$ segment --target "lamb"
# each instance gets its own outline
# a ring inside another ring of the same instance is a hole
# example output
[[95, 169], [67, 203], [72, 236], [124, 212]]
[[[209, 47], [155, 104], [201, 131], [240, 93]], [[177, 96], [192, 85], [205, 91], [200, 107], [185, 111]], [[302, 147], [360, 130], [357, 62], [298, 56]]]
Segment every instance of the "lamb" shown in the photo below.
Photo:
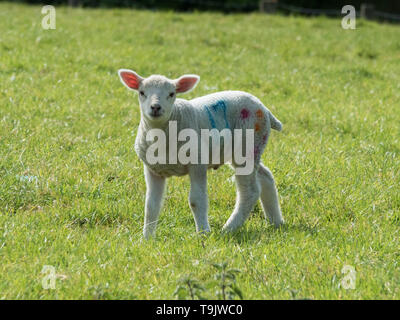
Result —
[[[145, 79], [132, 70], [121, 68], [118, 72], [121, 81], [127, 88], [138, 92], [141, 117], [135, 144], [135, 151], [144, 164], [144, 172], [147, 189], [146, 193], [143, 235], [146, 240], [155, 235], [156, 227], [162, 204], [167, 177], [189, 175], [190, 181], [189, 204], [194, 217], [197, 232], [210, 232], [208, 218], [207, 170], [211, 168], [217, 169], [221, 164], [228, 163], [235, 169], [241, 167], [233, 157], [236, 150], [230, 155], [220, 150], [219, 162], [215, 163], [172, 161], [173, 156], [172, 149], [178, 147], [172, 145], [168, 129], [172, 122], [176, 125], [178, 132], [189, 129], [198, 134], [204, 129], [233, 132], [239, 130], [251, 130], [253, 140], [251, 158], [254, 164], [252, 170], [246, 174], [234, 174], [237, 187], [237, 198], [234, 210], [230, 217], [223, 227], [224, 231], [232, 232], [242, 226], [260, 197], [265, 217], [271, 223], [278, 226], [284, 223], [280, 208], [274, 179], [270, 170], [261, 163], [260, 158], [266, 146], [272, 128], [278, 131], [282, 130], [282, 124], [262, 103], [259, 99], [248, 93], [240, 91], [223, 91], [190, 100], [176, 98], [177, 94], [186, 93], [194, 89], [200, 80], [198, 75], [184, 75], [177, 79], [172, 80], [160, 75], [152, 75]], [[149, 152], [154, 142], [150, 137], [150, 132], [165, 133], [167, 152], [161, 156], [168, 161], [155, 163], [149, 160]], [[239, 141], [244, 149], [247, 139], [234, 135], [232, 145]], [[184, 142], [178, 140], [178, 146], [182, 146]], [[251, 144], [247, 142], [246, 148]]]

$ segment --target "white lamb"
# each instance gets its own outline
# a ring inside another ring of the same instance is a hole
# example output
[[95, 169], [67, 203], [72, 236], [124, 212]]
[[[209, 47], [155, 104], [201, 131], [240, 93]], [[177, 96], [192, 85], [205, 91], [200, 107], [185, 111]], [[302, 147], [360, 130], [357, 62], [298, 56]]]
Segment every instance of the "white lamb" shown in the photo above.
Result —
[[[273, 176], [269, 169], [260, 162], [261, 155], [266, 145], [272, 128], [280, 131], [282, 127], [281, 123], [272, 114], [257, 98], [248, 93], [237, 91], [222, 91], [191, 100], [177, 99], [176, 94], [189, 92], [196, 86], [201, 77], [194, 75], [185, 75], [175, 80], [171, 80], [163, 76], [153, 75], [147, 78], [143, 78], [133, 71], [121, 68], [118, 73], [123, 84], [128, 88], [139, 92], [139, 101], [141, 112], [141, 118], [135, 144], [135, 149], [139, 157], [144, 163], [144, 171], [147, 188], [145, 206], [145, 214], [143, 234], [146, 239], [154, 235], [162, 203], [167, 178], [171, 176], [179, 176], [189, 174], [191, 186], [189, 197], [189, 203], [194, 216], [197, 232], [210, 232], [208, 217], [207, 170], [229, 162], [235, 169], [238, 165], [234, 159], [223, 154], [219, 163], [215, 164], [191, 163], [183, 164], [178, 162], [168, 161], [169, 152], [164, 155], [167, 160], [166, 164], [152, 163], [147, 159], [146, 155], [149, 148], [154, 141], [149, 141], [147, 135], [151, 129], [162, 130], [168, 138], [168, 129], [170, 121], [176, 121], [178, 131], [189, 128], [200, 134], [201, 129], [233, 130], [238, 129], [254, 129], [254, 167], [250, 174], [244, 175], [236, 174], [237, 198], [235, 209], [223, 228], [227, 231], [233, 231], [242, 226], [260, 197], [265, 217], [277, 227], [284, 222], [279, 205], [277, 192]], [[167, 137], [167, 151], [170, 148]], [[184, 143], [178, 141], [178, 147]]]

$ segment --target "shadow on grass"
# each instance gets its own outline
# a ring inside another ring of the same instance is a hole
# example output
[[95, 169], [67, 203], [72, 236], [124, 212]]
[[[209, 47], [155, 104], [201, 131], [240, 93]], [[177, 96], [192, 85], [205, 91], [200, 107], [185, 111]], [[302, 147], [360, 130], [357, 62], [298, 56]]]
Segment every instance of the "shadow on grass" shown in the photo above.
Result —
[[278, 238], [285, 238], [286, 236], [301, 233], [312, 236], [317, 234], [320, 230], [315, 226], [310, 226], [306, 224], [285, 224], [277, 228], [271, 225], [264, 226], [265, 224], [262, 226], [257, 228], [247, 227], [246, 226], [231, 234], [226, 234], [222, 235], [226, 240], [230, 241], [234, 241], [238, 244], [256, 243], [274, 241]]

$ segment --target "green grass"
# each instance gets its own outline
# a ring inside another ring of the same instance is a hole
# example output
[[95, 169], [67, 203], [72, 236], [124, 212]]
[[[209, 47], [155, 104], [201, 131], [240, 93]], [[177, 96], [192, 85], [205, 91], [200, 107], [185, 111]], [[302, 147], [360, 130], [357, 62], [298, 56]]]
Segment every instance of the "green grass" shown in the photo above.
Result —
[[[104, 10], [57, 8], [57, 30], [42, 30], [40, 7], [0, 3], [0, 299], [140, 299], [175, 298], [173, 293], [185, 276], [204, 285], [203, 297], [217, 298], [218, 285], [213, 264], [227, 262], [229, 268], [240, 269], [235, 280], [245, 299], [282, 299], [301, 298], [324, 299], [400, 299], [400, 191], [400, 111], [400, 26], [357, 20], [357, 30], [343, 30], [339, 19], [272, 16], [257, 14], [180, 13], [121, 10]], [[259, 97], [284, 124], [284, 132], [273, 134], [262, 160], [275, 174], [286, 226], [277, 230], [265, 223], [259, 204], [242, 230], [234, 235], [223, 235], [220, 230], [235, 206], [235, 187], [229, 180], [233, 172], [227, 167], [209, 172], [210, 222], [213, 231], [206, 239], [197, 235], [187, 201], [189, 186], [188, 178], [171, 178], [155, 241], [141, 241], [145, 187], [142, 164], [134, 152], [133, 145], [140, 114], [136, 96], [123, 87], [117, 76], [118, 68], [132, 68], [144, 76], [157, 72], [173, 78], [185, 73], [198, 73], [203, 79], [187, 99], [219, 90], [236, 89], [247, 91]], [[356, 289], [347, 291], [340, 286], [343, 265], [352, 265], [356, 271]], [[55, 291], [42, 289], [43, 265], [53, 265], [58, 275]]]

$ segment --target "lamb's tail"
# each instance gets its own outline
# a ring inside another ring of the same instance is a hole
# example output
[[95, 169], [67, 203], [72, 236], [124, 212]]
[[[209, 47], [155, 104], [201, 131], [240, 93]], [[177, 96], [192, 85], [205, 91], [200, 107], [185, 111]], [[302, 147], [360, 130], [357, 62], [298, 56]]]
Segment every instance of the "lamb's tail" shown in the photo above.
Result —
[[281, 122], [269, 111], [269, 117], [272, 130], [273, 129], [278, 130], [276, 131], [281, 131], [283, 127]]

